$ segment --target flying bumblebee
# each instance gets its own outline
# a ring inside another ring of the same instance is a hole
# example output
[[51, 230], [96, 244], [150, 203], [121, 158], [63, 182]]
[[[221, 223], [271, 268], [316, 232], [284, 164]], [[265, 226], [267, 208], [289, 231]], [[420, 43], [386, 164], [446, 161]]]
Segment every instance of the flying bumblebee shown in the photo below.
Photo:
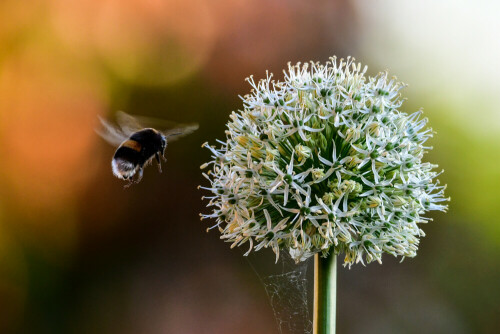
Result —
[[113, 157], [111, 164], [113, 174], [118, 178], [128, 181], [127, 187], [134, 183], [139, 183], [143, 176], [143, 169], [155, 158], [158, 164], [159, 171], [161, 174], [161, 158], [167, 161], [164, 155], [167, 144], [198, 129], [198, 124], [180, 125], [173, 125], [169, 123], [170, 130], [162, 131], [157, 130], [152, 127], [146, 127], [145, 124], [151, 123], [164, 124], [169, 122], [157, 120], [156, 123], [150, 119], [146, 119], [129, 115], [123, 112], [118, 112], [117, 117], [117, 125], [114, 125], [99, 117], [102, 124], [103, 128], [97, 131], [98, 134], [112, 145], [118, 146]]

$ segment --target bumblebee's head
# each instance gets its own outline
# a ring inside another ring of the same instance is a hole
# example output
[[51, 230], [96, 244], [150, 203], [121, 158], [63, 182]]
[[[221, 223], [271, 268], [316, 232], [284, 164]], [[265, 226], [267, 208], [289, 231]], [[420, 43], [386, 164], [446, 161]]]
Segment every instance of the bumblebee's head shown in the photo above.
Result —
[[167, 143], [166, 137], [165, 135], [161, 135], [161, 151], [163, 156], [165, 151], [165, 150]]

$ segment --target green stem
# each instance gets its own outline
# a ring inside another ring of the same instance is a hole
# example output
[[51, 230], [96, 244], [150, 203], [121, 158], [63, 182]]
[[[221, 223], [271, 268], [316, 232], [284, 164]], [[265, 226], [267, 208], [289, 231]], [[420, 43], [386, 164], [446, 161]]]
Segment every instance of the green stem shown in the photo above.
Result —
[[314, 292], [314, 304], [313, 327], [313, 334], [335, 334], [336, 312], [336, 288], [337, 272], [336, 255], [332, 254], [326, 258], [321, 258], [319, 254], [315, 254]]

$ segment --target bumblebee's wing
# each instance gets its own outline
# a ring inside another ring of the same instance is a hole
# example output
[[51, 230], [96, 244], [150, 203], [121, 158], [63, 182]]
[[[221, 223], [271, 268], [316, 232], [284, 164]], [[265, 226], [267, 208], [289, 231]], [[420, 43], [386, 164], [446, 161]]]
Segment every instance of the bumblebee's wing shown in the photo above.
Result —
[[[157, 129], [167, 137], [169, 142], [174, 141], [197, 130], [199, 126], [195, 123], [189, 124], [179, 124], [174, 122], [166, 121], [166, 120], [140, 116], [132, 116], [121, 111], [117, 113], [117, 120], [123, 132], [127, 134], [130, 133], [130, 134], [145, 128], [152, 128]], [[167, 129], [165, 130], [159, 130], [161, 129]]]
[[193, 132], [199, 128], [199, 124], [193, 123], [191, 124], [177, 125], [177, 126], [171, 129], [162, 132], [167, 138], [167, 142], [171, 142], [176, 140]]
[[102, 129], [96, 129], [96, 132], [104, 139], [111, 144], [115, 146], [119, 145], [129, 137], [128, 135], [124, 133], [121, 129], [113, 125], [107, 121], [100, 117], [99, 118], [99, 119], [102, 125]]
[[[117, 123], [122, 129], [124, 133], [132, 133], [136, 132], [145, 128], [153, 128], [158, 130], [164, 133], [171, 130], [164, 131], [160, 130], [165, 129], [184, 128], [189, 126], [185, 124], [181, 124], [161, 119], [151, 117], [132, 115], [130, 115], [122, 111], [118, 111], [116, 115]], [[190, 126], [193, 124], [188, 125]]]
[[[198, 124], [180, 124], [160, 119], [150, 118], [151, 117], [134, 116], [130, 115], [120, 110], [116, 115], [117, 122], [119, 127], [114, 127], [107, 122], [101, 119], [101, 123], [107, 128], [108, 137], [106, 137], [101, 134], [105, 139], [111, 142], [108, 138], [111, 135], [116, 138], [116, 142], [120, 136], [119, 144], [128, 138], [132, 134], [145, 128], [152, 128], [157, 129], [167, 137], [168, 137], [168, 141], [173, 141], [184, 136], [189, 134], [198, 129]], [[163, 131], [159, 129], [168, 129]]]
[[137, 116], [133, 116], [126, 113], [122, 111], [118, 111], [116, 115], [116, 119], [118, 124], [121, 129], [121, 132], [125, 134], [128, 138], [132, 134], [145, 128], [150, 127], [154, 127], [147, 123], [151, 123], [155, 121], [147, 121], [146, 118], [142, 118]]

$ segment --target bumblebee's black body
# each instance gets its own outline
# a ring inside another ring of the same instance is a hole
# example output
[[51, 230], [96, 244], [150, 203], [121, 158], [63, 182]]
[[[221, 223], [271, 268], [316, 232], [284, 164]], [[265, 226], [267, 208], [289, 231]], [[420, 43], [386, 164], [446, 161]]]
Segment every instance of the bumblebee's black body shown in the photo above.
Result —
[[[129, 139], [120, 145], [120, 146], [116, 151], [113, 158], [115, 159], [120, 158], [129, 161], [136, 165], [142, 166], [156, 154], [161, 153], [163, 156], [164, 146], [164, 141], [160, 133], [153, 129], [144, 129], [131, 135]], [[130, 143], [131, 141], [136, 143]]]
[[139, 182], [141, 179], [144, 165], [151, 161], [154, 156], [158, 163], [161, 173], [160, 157], [163, 157], [166, 146], [166, 139], [164, 135], [152, 128], [147, 128], [134, 133], [118, 147], [113, 157], [112, 166], [115, 176], [127, 180], [131, 180], [134, 175], [138, 172], [138, 179], [134, 182]]

